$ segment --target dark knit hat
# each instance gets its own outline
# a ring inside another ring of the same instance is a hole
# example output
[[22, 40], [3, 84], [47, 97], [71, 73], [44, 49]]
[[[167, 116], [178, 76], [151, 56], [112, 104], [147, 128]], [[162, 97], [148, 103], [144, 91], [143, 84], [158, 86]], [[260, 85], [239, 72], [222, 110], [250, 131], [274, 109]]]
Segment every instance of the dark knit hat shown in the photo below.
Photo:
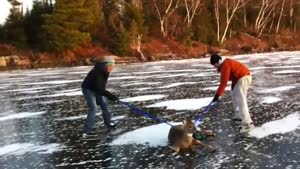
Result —
[[222, 59], [221, 56], [220, 56], [217, 54], [212, 54], [210, 58], [210, 63], [213, 65], [217, 63], [220, 63], [218, 62]]

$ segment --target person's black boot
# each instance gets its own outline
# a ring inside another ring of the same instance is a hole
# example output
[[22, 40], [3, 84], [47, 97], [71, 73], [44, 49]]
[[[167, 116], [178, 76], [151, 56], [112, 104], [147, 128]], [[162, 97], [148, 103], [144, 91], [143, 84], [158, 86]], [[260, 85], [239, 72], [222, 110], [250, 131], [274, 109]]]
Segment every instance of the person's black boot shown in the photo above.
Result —
[[112, 128], [116, 127], [116, 124], [112, 122], [109, 122], [111, 123], [106, 124], [106, 126]]

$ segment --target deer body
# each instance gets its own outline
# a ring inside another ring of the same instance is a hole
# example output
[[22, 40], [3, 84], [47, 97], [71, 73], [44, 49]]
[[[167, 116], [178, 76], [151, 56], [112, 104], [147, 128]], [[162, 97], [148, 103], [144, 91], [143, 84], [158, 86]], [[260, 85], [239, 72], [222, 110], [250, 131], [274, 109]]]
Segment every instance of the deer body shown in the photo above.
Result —
[[192, 135], [194, 133], [188, 133], [183, 125], [172, 126], [169, 132], [168, 138], [170, 145], [170, 146], [174, 147], [178, 147], [180, 149], [185, 149], [189, 148], [192, 144], [193, 140], [194, 139]]
[[193, 137], [193, 133], [199, 132], [198, 131], [196, 127], [195, 127], [193, 122], [190, 120], [186, 120], [188, 121], [183, 121], [183, 124], [174, 126], [172, 126], [169, 132], [168, 136], [169, 144], [170, 144], [169, 147], [177, 153], [181, 150], [184, 149], [193, 149], [193, 145], [202, 145], [213, 151], [214, 149], [212, 146], [208, 145], [205, 144], [198, 140], [197, 140]]

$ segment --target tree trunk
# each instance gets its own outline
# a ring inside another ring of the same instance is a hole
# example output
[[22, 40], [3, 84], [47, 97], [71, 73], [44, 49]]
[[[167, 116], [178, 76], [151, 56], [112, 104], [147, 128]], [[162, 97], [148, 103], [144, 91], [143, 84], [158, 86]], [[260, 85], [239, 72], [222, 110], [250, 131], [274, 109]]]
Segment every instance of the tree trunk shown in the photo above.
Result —
[[258, 36], [259, 38], [266, 27], [266, 25], [270, 22], [272, 18], [271, 14], [276, 11], [275, 10], [276, 5], [278, 2], [278, 0], [272, 0], [272, 2], [270, 2], [267, 0], [262, 0], [262, 6], [261, 4], [260, 10], [257, 16], [255, 24], [255, 30], [258, 34]]
[[196, 13], [199, 8], [199, 6], [201, 2], [201, 0], [185, 0], [185, 4], [186, 14], [187, 12], [185, 19], [186, 22], [187, 20], [187, 24], [186, 26], [188, 29], [191, 25], [193, 20]]
[[215, 0], [214, 3], [215, 1], [214, 6], [215, 15], [217, 24], [217, 40], [219, 43], [220, 39], [220, 22], [219, 17], [220, 19], [219, 14], [219, 0]]
[[236, 1], [238, 2], [234, 1], [233, 7], [230, 7], [228, 2], [232, 0], [226, 0], [226, 26], [224, 31], [223, 34], [222, 38], [220, 42], [221, 42], [221, 44], [223, 43], [226, 37], [226, 35], [230, 26], [232, 19], [238, 9], [245, 5], [246, 2], [243, 3], [243, 0], [238, 0]]
[[142, 40], [142, 36], [144, 35], [138, 34], [137, 37], [133, 37], [133, 39], [135, 39], [131, 45], [130, 46], [131, 48], [137, 50], [138, 53], [140, 54], [141, 60], [146, 60], [146, 59], [143, 54], [141, 50]]
[[290, 30], [293, 30], [294, 18], [294, 0], [290, 0], [290, 4], [289, 17]]
[[247, 28], [247, 6], [245, 5], [243, 9], [244, 9], [243, 14], [244, 12], [244, 27]]
[[161, 32], [164, 38], [166, 38], [168, 34], [167, 24], [167, 20], [172, 13], [179, 7], [179, 4], [180, 0], [164, 0], [165, 4], [164, 2], [165, 5], [162, 11], [160, 9], [158, 5], [157, 4], [157, 0], [153, 0], [154, 4], [155, 7], [160, 21]]
[[277, 35], [279, 31], [279, 28], [281, 20], [283, 13], [285, 2], [285, 0], [283, 0], [281, 8], [281, 10], [278, 21], [276, 31]]

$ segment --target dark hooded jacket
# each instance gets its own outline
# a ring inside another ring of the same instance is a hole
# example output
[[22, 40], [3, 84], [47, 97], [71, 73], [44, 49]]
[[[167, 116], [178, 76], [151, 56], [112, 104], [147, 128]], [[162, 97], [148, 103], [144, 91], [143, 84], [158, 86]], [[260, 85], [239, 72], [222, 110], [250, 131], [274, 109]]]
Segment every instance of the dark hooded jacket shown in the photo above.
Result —
[[97, 63], [96, 63], [93, 69], [87, 75], [82, 83], [81, 87], [85, 89], [88, 89], [94, 92], [98, 95], [107, 97], [109, 99], [115, 97], [112, 93], [106, 90], [106, 84], [110, 73], [105, 70], [106, 62], [99, 62]]

